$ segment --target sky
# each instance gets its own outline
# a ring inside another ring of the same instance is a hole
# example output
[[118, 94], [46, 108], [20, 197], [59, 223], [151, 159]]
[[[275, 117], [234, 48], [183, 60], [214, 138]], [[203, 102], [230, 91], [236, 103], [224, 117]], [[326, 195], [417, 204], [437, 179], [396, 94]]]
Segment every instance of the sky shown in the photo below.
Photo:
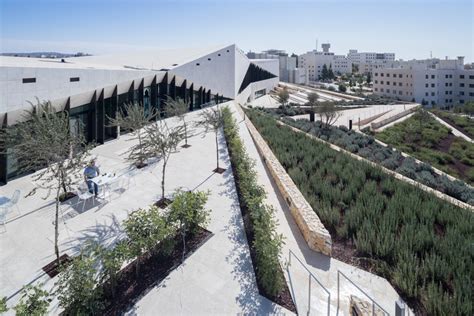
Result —
[[39, 51], [82, 52], [101, 54], [156, 48], [162, 49], [220, 45], [234, 43], [244, 51], [259, 51], [274, 48], [300, 54], [315, 48], [317, 42], [331, 42], [331, 50], [338, 54], [346, 54], [350, 48], [361, 51], [394, 52], [397, 59], [423, 59], [431, 56], [439, 58], [465, 56], [467, 62], [474, 62], [474, 0], [285, 0], [177, 0], [173, 1], [145, 0], [0, 0], [0, 52], [28, 52]]

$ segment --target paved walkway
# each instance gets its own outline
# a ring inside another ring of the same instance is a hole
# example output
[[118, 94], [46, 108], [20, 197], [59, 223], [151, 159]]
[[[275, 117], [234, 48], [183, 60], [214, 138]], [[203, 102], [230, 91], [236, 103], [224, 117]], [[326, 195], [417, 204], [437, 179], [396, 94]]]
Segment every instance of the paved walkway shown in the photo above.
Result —
[[[281, 197], [275, 184], [260, 157], [241, 115], [234, 109], [237, 120], [240, 128], [239, 132], [250, 156], [256, 160], [256, 167], [259, 183], [264, 186], [267, 193], [267, 202], [274, 206], [279, 224], [278, 229], [286, 238], [283, 250], [283, 262], [288, 262], [290, 249], [301, 260], [306, 268], [331, 292], [331, 315], [349, 315], [349, 295], [355, 295], [365, 300], [371, 301], [349, 282], [341, 276], [340, 281], [340, 302], [338, 311], [337, 306], [337, 287], [338, 271], [342, 272], [367, 293], [391, 315], [395, 314], [395, 301], [399, 300], [399, 295], [385, 279], [357, 268], [335, 259], [315, 252], [308, 247], [295, 222], [285, 202]], [[293, 289], [299, 314], [305, 314], [308, 310], [308, 283], [309, 275], [302, 265], [293, 258], [287, 278]], [[310, 315], [327, 315], [327, 293], [313, 280], [311, 284], [310, 309]]]
[[[360, 118], [361, 122], [362, 121], [380, 114], [384, 114], [383, 115], [375, 119], [368, 124], [360, 127], [360, 129], [370, 125], [370, 123], [378, 122], [382, 120], [386, 119], [406, 110], [411, 108], [417, 106], [417, 104], [411, 103], [406, 104], [384, 105], [368, 105], [360, 108], [352, 109], [348, 109], [339, 111], [340, 115], [336, 121], [333, 125], [335, 126], [339, 126], [343, 125], [349, 128], [349, 121], [352, 120], [353, 128], [357, 128], [357, 124]], [[294, 119], [298, 119], [303, 118], [309, 120], [309, 114], [293, 116]], [[406, 119], [406, 117], [399, 119], [402, 120]]]
[[[128, 314], [153, 315], [159, 313], [165, 315], [255, 314], [290, 313], [259, 295], [251, 262], [227, 151], [222, 132], [219, 136], [220, 148], [220, 164], [228, 169], [222, 176], [211, 172], [216, 167], [214, 134], [203, 135], [201, 129], [196, 129], [197, 135], [189, 139], [190, 149], [180, 149], [170, 157], [167, 170], [166, 191], [170, 192], [179, 187], [196, 190], [211, 190], [207, 205], [212, 211], [208, 229], [215, 235], [186, 260], [185, 264], [174, 271], [159, 285], [142, 298]], [[12, 213], [6, 226], [7, 232], [0, 234], [0, 297], [13, 296], [7, 304], [12, 307], [19, 298], [15, 294], [22, 286], [35, 280], [45, 283], [45, 288], [51, 288], [56, 280], [45, 276], [40, 268], [53, 260], [54, 210], [52, 199], [42, 200], [43, 192], [27, 198], [22, 197], [33, 187], [30, 175], [12, 181], [1, 188], [1, 194], [9, 196], [17, 187], [23, 191], [19, 204], [21, 216]], [[119, 196], [114, 196], [112, 201], [99, 200], [95, 205], [88, 203], [83, 213], [80, 207], [66, 209], [64, 219], [60, 224], [60, 251], [75, 255], [84, 240], [94, 238], [105, 244], [109, 243], [123, 235], [121, 224], [129, 213], [141, 207], [146, 207], [158, 199], [160, 190], [161, 168], [159, 162], [135, 172], [129, 188]], [[133, 142], [126, 135], [97, 147], [92, 152], [96, 157], [102, 172], [112, 173], [129, 166], [122, 155]], [[198, 111], [186, 115], [189, 125], [198, 118]], [[57, 302], [53, 300], [51, 314], [58, 314]], [[176, 118], [167, 119], [170, 126], [177, 124]]]

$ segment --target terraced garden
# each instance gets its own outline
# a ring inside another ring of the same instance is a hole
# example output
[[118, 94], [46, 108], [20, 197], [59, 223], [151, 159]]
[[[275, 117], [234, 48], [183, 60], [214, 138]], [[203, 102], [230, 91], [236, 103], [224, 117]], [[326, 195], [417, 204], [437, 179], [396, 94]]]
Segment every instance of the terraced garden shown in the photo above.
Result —
[[438, 110], [432, 110], [433, 113], [440, 118], [460, 131], [470, 138], [474, 138], [474, 120], [466, 115], [454, 114], [446, 111]]
[[294, 132], [288, 127], [279, 125], [274, 118], [255, 110], [248, 110], [247, 114], [332, 235], [334, 257], [359, 266], [387, 278], [398, 290], [400, 294], [419, 315], [472, 315], [473, 310], [471, 281], [474, 275], [471, 265], [474, 255], [471, 250], [474, 239], [474, 216], [470, 211], [456, 207], [404, 182], [397, 180], [378, 169], [344, 154], [334, 151], [327, 146], [301, 133]]
[[472, 185], [474, 184], [474, 144], [452, 134], [449, 129], [427, 114], [418, 113], [402, 122], [394, 125], [375, 135], [376, 138], [394, 147], [415, 157], [420, 160], [431, 164], [437, 168], [455, 177], [463, 180]]

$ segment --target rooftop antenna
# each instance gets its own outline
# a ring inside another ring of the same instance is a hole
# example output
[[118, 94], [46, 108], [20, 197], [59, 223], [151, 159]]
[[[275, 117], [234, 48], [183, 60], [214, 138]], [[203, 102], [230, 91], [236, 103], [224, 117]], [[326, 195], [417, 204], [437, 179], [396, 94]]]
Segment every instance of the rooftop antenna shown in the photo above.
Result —
[[314, 51], [317, 51], [318, 47], [318, 40], [316, 37], [316, 50]]
[[430, 59], [432, 59], [432, 51], [430, 51]]

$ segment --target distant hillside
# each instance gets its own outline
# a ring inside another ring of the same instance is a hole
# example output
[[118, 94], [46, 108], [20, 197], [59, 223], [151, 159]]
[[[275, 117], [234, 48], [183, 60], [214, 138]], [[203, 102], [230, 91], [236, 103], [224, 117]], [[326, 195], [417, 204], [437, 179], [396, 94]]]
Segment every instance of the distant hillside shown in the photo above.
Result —
[[0, 53], [0, 56], [6, 56], [23, 57], [44, 58], [62, 58], [73, 57], [90, 56], [90, 54], [80, 52], [76, 53], [70, 53], [48, 52], [31, 52], [23, 53], [17, 52], [19, 53]]

